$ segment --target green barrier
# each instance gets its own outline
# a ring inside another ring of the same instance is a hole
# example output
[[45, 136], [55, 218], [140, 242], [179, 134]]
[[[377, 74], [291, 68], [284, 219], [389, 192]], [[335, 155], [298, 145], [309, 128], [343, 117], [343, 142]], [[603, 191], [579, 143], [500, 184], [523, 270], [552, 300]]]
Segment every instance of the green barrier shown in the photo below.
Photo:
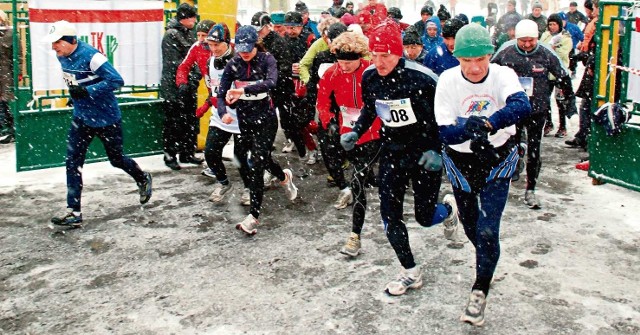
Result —
[[[24, 171], [56, 167], [65, 165], [67, 136], [72, 117], [72, 108], [61, 108], [59, 109], [25, 110], [17, 112], [16, 127], [16, 153], [17, 171]], [[163, 148], [162, 143], [162, 135], [163, 115], [161, 109], [162, 100], [152, 99], [129, 98], [119, 98], [119, 105], [122, 112], [122, 120], [124, 152], [131, 157], [146, 156], [161, 153]], [[98, 162], [108, 160], [101, 142], [97, 138], [92, 141], [86, 156], [86, 163]]]
[[598, 180], [614, 184], [640, 192], [640, 124], [630, 123], [623, 125], [621, 133], [615, 136], [607, 136], [605, 129], [599, 125], [592, 126], [591, 138], [589, 143], [590, 161], [590, 167], [589, 176]]

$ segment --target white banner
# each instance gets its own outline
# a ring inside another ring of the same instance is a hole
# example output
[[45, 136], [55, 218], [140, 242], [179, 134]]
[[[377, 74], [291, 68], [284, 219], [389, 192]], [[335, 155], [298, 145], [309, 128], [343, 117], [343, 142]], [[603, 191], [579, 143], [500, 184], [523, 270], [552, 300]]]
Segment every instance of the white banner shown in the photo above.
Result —
[[628, 78], [627, 97], [637, 103], [640, 103], [640, 72], [637, 70], [640, 70], [640, 9], [636, 8], [634, 12], [635, 20], [634, 28], [632, 32], [631, 43], [631, 48], [629, 60], [629, 67], [632, 69], [636, 69], [635, 73], [629, 73]]
[[76, 27], [78, 39], [88, 43], [103, 53], [124, 79], [125, 85], [159, 85], [161, 73], [161, 42], [164, 26], [164, 9], [162, 0], [112, 0], [108, 1], [96, 0], [30, 0], [29, 6], [32, 72], [33, 76], [32, 80], [34, 90], [66, 89], [60, 65], [50, 43], [44, 43], [40, 40], [47, 34], [52, 23], [61, 20], [69, 21]]

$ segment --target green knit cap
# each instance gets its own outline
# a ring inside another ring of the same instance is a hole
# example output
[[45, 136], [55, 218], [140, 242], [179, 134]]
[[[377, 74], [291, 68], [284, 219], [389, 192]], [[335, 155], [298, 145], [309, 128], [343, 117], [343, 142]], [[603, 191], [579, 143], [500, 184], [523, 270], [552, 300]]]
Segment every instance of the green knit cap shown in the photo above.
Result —
[[489, 31], [478, 24], [472, 23], [465, 26], [458, 31], [455, 37], [455, 41], [453, 55], [456, 57], [463, 57], [467, 58], [480, 57], [494, 53], [494, 47], [491, 41]]

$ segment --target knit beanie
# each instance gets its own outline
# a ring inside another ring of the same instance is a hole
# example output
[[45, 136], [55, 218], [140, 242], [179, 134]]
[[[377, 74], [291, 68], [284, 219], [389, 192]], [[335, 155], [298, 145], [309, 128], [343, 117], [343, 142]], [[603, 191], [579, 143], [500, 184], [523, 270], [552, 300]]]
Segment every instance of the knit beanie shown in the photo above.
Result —
[[463, 23], [463, 25], [469, 24], [469, 19], [466, 15], [461, 13], [462, 14], [455, 15], [457, 16], [453, 17], [459, 20]]
[[471, 23], [475, 23], [481, 26], [482, 27], [486, 27], [487, 24], [486, 23], [484, 16], [473, 16], [471, 19]]
[[584, 6], [586, 9], [593, 10], [593, 4], [592, 0], [587, 0], [584, 2]]
[[420, 36], [417, 31], [413, 28], [408, 28], [410, 29], [405, 30], [403, 38], [403, 45], [423, 45], [423, 43]]
[[390, 7], [387, 12], [388, 12], [388, 16], [394, 19], [401, 20], [403, 17], [400, 8], [396, 7]]
[[442, 37], [444, 38], [455, 37], [458, 31], [465, 25], [462, 21], [457, 18], [455, 18], [445, 22], [445, 24], [442, 30]]
[[494, 47], [491, 41], [491, 38], [488, 30], [477, 24], [470, 24], [461, 28], [456, 34], [455, 39], [454, 49], [453, 53], [455, 57], [462, 57], [469, 58], [480, 57], [494, 53]]
[[446, 21], [450, 19], [451, 17], [451, 15], [444, 5], [441, 4], [439, 9], [437, 13], [437, 17], [442, 21]]
[[347, 26], [340, 22], [339, 22], [332, 24], [328, 27], [327, 32], [327, 36], [329, 40], [333, 40], [341, 34], [347, 31]]
[[534, 21], [527, 19], [519, 21], [515, 28], [515, 39], [526, 37], [539, 38], [539, 33], [537, 24]]
[[224, 42], [228, 44], [230, 44], [230, 34], [225, 24], [221, 23], [223, 24], [218, 24], [214, 25], [208, 33], [208, 35], [206, 38], [207, 41], [220, 42]]
[[560, 15], [555, 13], [550, 15], [549, 16], [547, 20], [547, 24], [550, 22], [554, 22], [558, 24], [559, 28], [559, 31], [560, 33], [563, 29], [563, 21]]
[[348, 26], [352, 24], [356, 23], [356, 19], [353, 15], [349, 13], [345, 13], [340, 19], [342, 23]]
[[420, 12], [421, 16], [423, 14], [433, 15], [433, 8], [429, 6], [425, 5], [426, 6], [423, 6]]
[[534, 1], [532, 5], [532, 9], [539, 8], [539, 9], [543, 9], [543, 8], [542, 4], [538, 1]]
[[371, 52], [386, 53], [396, 55], [402, 58], [403, 54], [403, 44], [400, 27], [396, 22], [391, 19], [387, 19], [379, 25], [371, 29], [369, 36], [369, 48]]
[[212, 26], [215, 25], [215, 22], [211, 20], [201, 20], [196, 26], [196, 32], [201, 32], [208, 33], [211, 29]]
[[285, 13], [281, 11], [277, 11], [279, 12], [272, 12], [270, 16], [272, 23], [280, 25], [285, 23], [284, 17], [285, 19]]
[[191, 18], [197, 16], [197, 12], [195, 8], [187, 3], [183, 3], [178, 6], [177, 10], [176, 19], [179, 21], [183, 19]]
[[303, 2], [302, 1], [298, 1], [295, 5], [295, 11], [302, 14], [310, 12], [308, 10], [308, 9], [307, 5]]

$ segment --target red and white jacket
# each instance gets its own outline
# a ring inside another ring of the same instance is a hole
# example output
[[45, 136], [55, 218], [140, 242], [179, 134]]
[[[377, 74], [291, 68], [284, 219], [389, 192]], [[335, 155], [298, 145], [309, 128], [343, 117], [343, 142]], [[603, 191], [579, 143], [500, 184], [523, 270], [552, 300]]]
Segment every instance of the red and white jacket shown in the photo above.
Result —
[[[324, 129], [326, 129], [331, 119], [335, 119], [337, 114], [337, 120], [340, 127], [340, 134], [350, 132], [353, 125], [360, 115], [360, 110], [363, 106], [362, 95], [362, 75], [364, 71], [372, 62], [361, 58], [361, 63], [358, 69], [352, 73], [344, 73], [341, 69], [338, 63], [336, 63], [327, 69], [320, 80], [318, 86], [318, 92], [316, 108], [319, 114], [319, 119]], [[357, 143], [358, 145], [380, 138], [381, 120], [377, 117], [372, 125], [360, 138]], [[331, 95], [333, 95], [337, 104], [339, 109], [337, 113], [332, 109]]]
[[211, 56], [211, 53], [206, 42], [196, 42], [190, 48], [185, 58], [179, 66], [176, 75], [176, 84], [178, 87], [183, 84], [188, 84], [189, 74], [194, 63], [198, 65], [200, 72], [205, 76], [204, 81], [210, 94], [211, 93], [210, 80], [208, 73], [208, 60]]

